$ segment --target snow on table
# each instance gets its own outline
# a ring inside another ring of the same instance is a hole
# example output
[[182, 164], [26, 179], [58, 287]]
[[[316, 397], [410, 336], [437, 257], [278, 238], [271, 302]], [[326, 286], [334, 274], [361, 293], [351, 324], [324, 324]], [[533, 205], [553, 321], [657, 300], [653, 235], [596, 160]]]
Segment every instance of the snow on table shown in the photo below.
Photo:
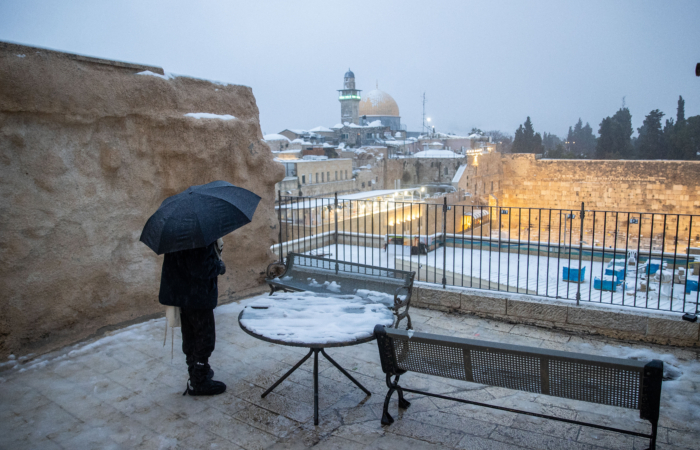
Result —
[[376, 324], [391, 326], [393, 322], [393, 314], [385, 304], [374, 301], [371, 291], [364, 291], [365, 295], [341, 295], [335, 296], [304, 291], [306, 292], [277, 293], [273, 296], [259, 298], [247, 305], [240, 319], [241, 326], [255, 334], [268, 339], [298, 344], [321, 345], [337, 343], [349, 343], [371, 337]]

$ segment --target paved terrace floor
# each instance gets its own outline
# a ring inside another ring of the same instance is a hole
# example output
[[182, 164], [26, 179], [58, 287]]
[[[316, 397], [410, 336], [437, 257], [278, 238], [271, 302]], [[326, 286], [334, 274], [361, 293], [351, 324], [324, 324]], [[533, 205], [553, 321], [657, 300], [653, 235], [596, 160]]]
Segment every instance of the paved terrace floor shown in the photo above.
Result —
[[[328, 352], [374, 394], [367, 398], [323, 358], [319, 358], [321, 424], [313, 426], [312, 361], [308, 362], [264, 400], [259, 395], [306, 353], [305, 349], [273, 345], [252, 338], [240, 330], [236, 315], [252, 298], [217, 308], [217, 348], [211, 360], [217, 379], [227, 382], [227, 393], [214, 397], [182, 396], [186, 380], [184, 358], [180, 351], [179, 329], [175, 334], [175, 355], [171, 361], [170, 338], [163, 348], [164, 318], [134, 325], [93, 341], [76, 345], [37, 359], [3, 363], [0, 374], [0, 449], [89, 449], [93, 448], [186, 449], [401, 449], [646, 449], [646, 440], [548, 420], [407, 394], [413, 406], [398, 414], [395, 395], [390, 410], [397, 422], [387, 428], [380, 425], [381, 408], [386, 390], [375, 342]], [[664, 383], [658, 449], [700, 448], [700, 367], [697, 350], [634, 344], [621, 342], [414, 308], [411, 312], [416, 330], [555, 349], [584, 351], [597, 354], [652, 353], [663, 358], [679, 378]], [[404, 384], [434, 392], [563, 417], [648, 431], [648, 424], [637, 419], [639, 412], [412, 374], [402, 377]]]

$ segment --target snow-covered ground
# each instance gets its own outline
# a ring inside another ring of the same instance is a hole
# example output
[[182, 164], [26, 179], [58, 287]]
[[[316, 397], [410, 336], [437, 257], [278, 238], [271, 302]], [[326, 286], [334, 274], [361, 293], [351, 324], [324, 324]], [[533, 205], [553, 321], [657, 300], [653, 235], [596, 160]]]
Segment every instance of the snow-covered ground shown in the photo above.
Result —
[[[417, 271], [417, 281], [442, 283], [443, 258], [445, 262], [447, 284], [452, 285], [495, 290], [504, 290], [575, 300], [578, 284], [562, 281], [563, 267], [578, 268], [578, 260], [573, 259], [542, 256], [524, 251], [519, 254], [455, 247], [440, 248], [425, 255], [410, 255], [410, 247], [389, 245], [386, 252], [380, 248], [346, 245], [338, 245], [338, 259], [345, 261], [394, 268], [397, 258], [405, 263], [399, 269]], [[696, 312], [698, 297], [697, 291], [686, 294], [683, 284], [663, 283], [660, 290], [658, 281], [651, 280], [649, 284], [652, 290], [648, 292], [641, 292], [641, 284], [646, 282], [645, 265], [628, 266], [624, 285], [617, 286], [616, 292], [594, 289], [594, 278], [605, 278], [605, 263], [582, 259], [582, 265], [585, 269], [585, 281], [580, 284], [581, 300], [586, 301], [670, 311]], [[336, 245], [330, 245], [306, 253], [324, 255], [335, 258]], [[698, 275], [689, 275], [689, 279], [697, 281]]]

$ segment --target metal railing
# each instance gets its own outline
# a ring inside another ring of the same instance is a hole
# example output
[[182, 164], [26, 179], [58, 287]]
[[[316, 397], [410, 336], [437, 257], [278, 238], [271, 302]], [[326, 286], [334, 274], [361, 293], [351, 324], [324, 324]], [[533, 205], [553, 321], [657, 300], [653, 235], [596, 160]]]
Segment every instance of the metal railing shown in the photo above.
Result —
[[698, 274], [700, 270], [700, 215], [585, 210], [584, 203], [579, 210], [448, 204], [447, 198], [429, 199], [420, 202], [361, 199], [317, 198], [285, 196], [278, 197], [279, 241], [272, 249], [281, 257], [292, 251], [338, 260], [416, 272], [416, 281], [497, 291], [517, 292], [547, 297], [669, 311], [698, 313]]

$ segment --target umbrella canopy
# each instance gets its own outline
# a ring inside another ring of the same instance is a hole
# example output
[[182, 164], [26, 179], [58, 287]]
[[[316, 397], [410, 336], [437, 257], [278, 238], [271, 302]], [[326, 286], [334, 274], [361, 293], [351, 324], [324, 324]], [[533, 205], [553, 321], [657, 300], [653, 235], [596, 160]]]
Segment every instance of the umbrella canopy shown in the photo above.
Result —
[[149, 218], [142, 232], [140, 240], [158, 254], [168, 253], [207, 246], [221, 237], [251, 222], [254, 213], [260, 200], [258, 195], [224, 181], [215, 181], [204, 185], [192, 186], [186, 190], [164, 200], [157, 211]]

